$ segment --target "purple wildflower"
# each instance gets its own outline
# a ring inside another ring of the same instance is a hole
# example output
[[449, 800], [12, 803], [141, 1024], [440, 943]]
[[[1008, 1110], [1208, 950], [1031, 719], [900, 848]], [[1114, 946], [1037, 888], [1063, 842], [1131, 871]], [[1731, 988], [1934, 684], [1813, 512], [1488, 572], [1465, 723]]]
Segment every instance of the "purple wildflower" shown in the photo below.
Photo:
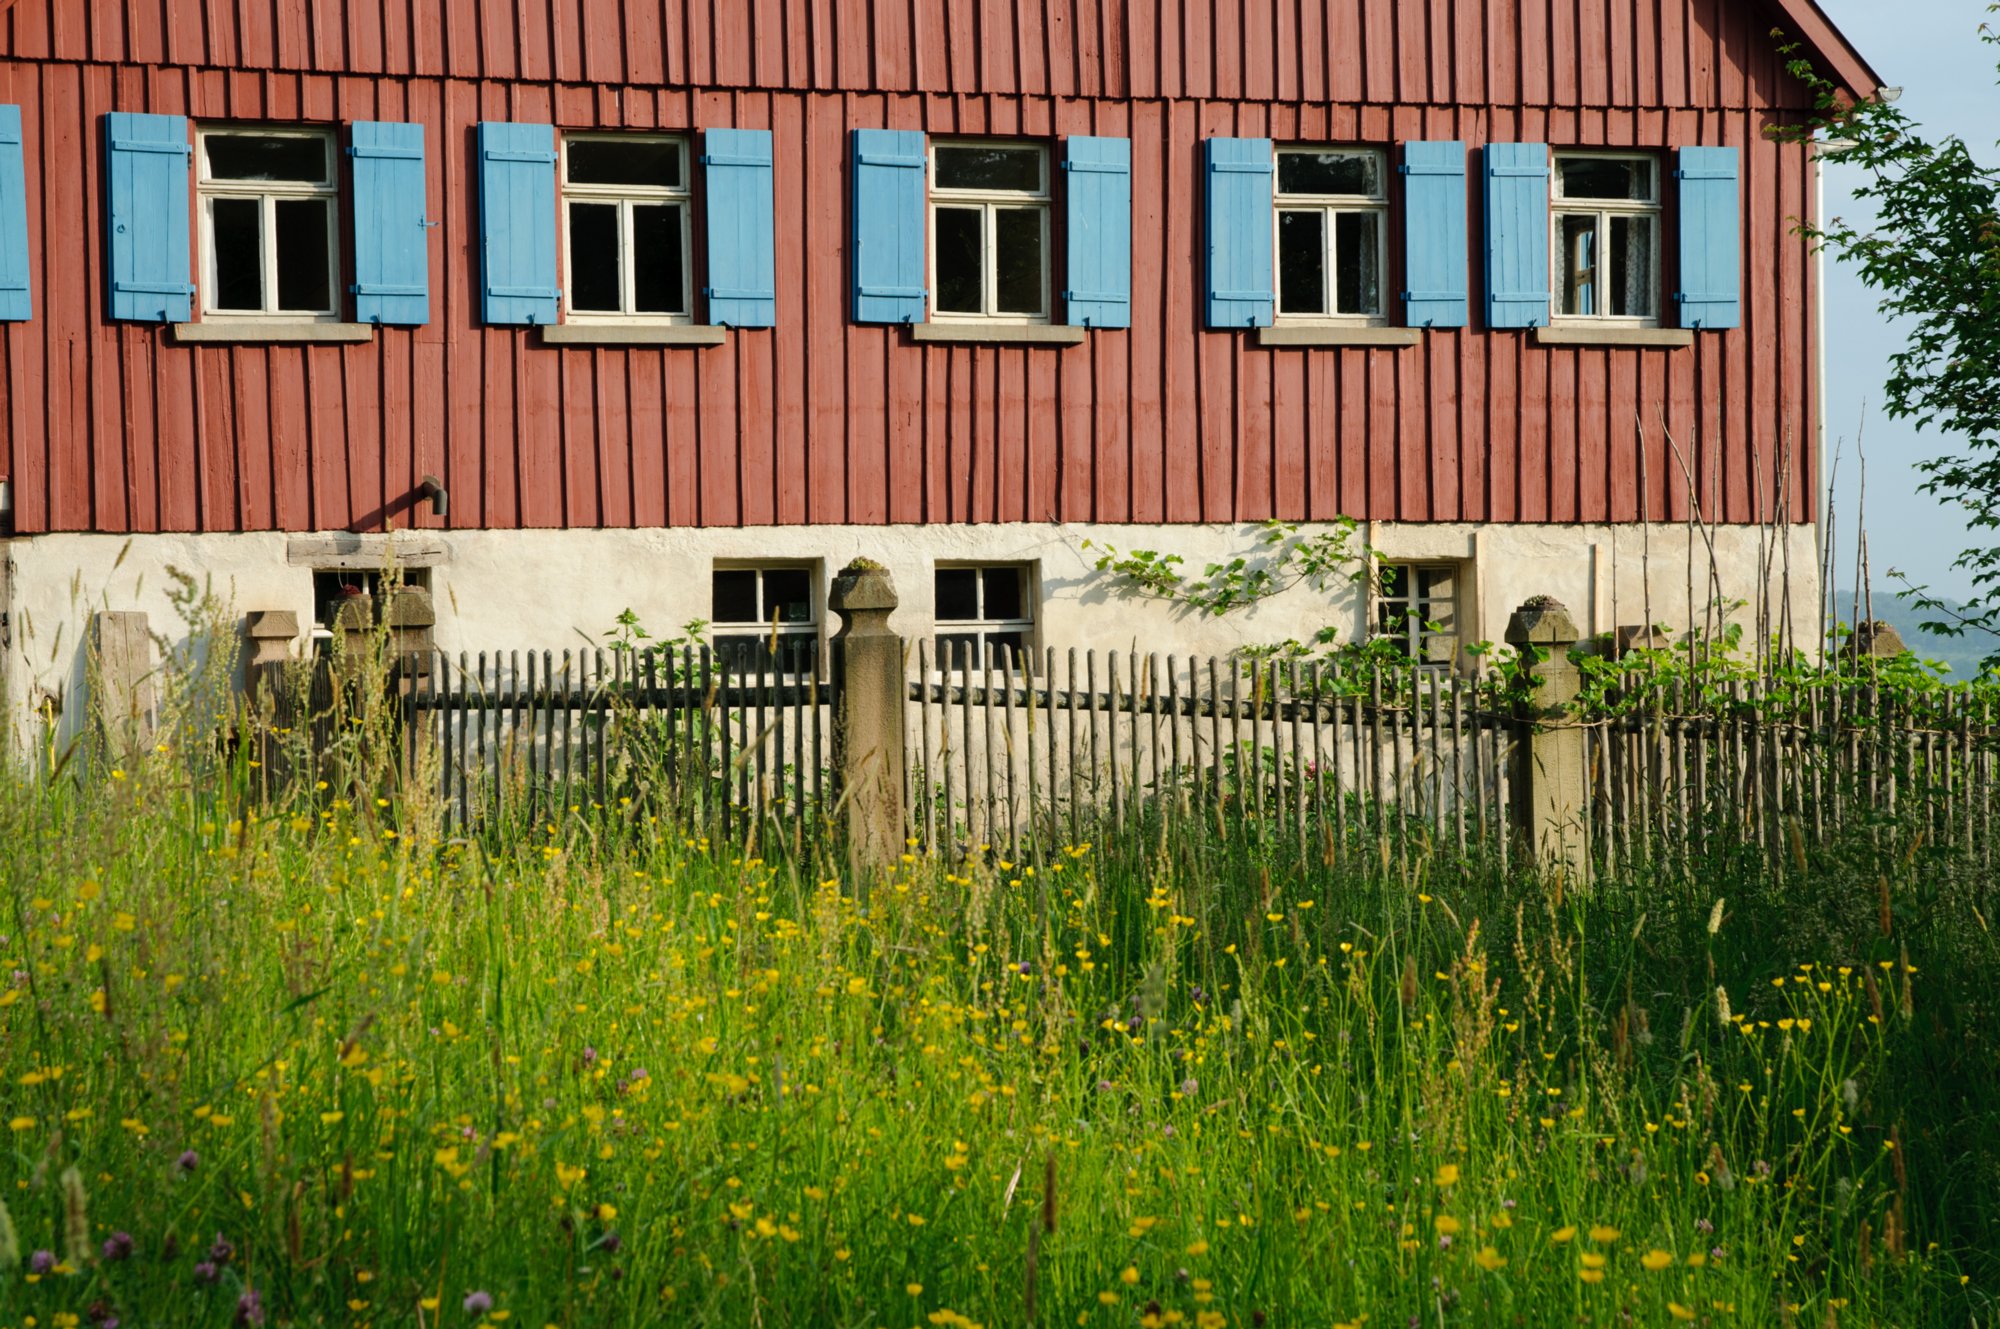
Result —
[[1031, 975], [1033, 971], [1032, 964], [1025, 960], [1018, 963], [1017, 969], [1020, 974], [1024, 976]]
[[134, 1240], [128, 1232], [116, 1231], [101, 1244], [101, 1258], [105, 1263], [118, 1262], [128, 1259], [134, 1253]]
[[482, 1290], [477, 1290], [470, 1293], [464, 1298], [463, 1307], [466, 1312], [476, 1315], [483, 1315], [492, 1309], [493, 1299], [490, 1294]]
[[208, 1284], [213, 1284], [219, 1281], [220, 1275], [220, 1268], [211, 1261], [204, 1260], [197, 1263], [193, 1269], [193, 1275], [197, 1282]]
[[219, 1232], [209, 1251], [209, 1259], [218, 1265], [226, 1264], [233, 1256], [235, 1252], [233, 1245], [224, 1238]]
[[253, 1289], [248, 1289], [239, 1297], [233, 1323], [239, 1326], [257, 1327], [265, 1324], [265, 1313], [259, 1293]]
[[51, 1250], [39, 1249], [32, 1253], [28, 1266], [30, 1273], [37, 1275], [46, 1275], [52, 1272], [56, 1264], [56, 1258]]
[[1200, 1087], [1197, 1079], [1191, 1076], [1182, 1081], [1179, 1087], [1180, 1094], [1184, 1097], [1191, 1098], [1197, 1095]]
[[586, 1045], [582, 1054], [582, 1058], [583, 1064], [587, 1067], [593, 1065], [597, 1059], [598, 1055], [597, 1050], [591, 1045]]
[[638, 1067], [629, 1072], [628, 1079], [634, 1083], [645, 1080], [649, 1078], [649, 1073], [644, 1067]]
[[615, 1232], [608, 1232], [599, 1241], [599, 1246], [606, 1251], [615, 1254], [622, 1248], [622, 1238]]
[[183, 1172], [190, 1173], [196, 1170], [199, 1163], [199, 1156], [197, 1151], [193, 1149], [188, 1149], [179, 1156], [175, 1165]]
[[1704, 1217], [1695, 1220], [1694, 1226], [1697, 1231], [1704, 1233], [1712, 1233], [1714, 1230], [1714, 1225], [1708, 1218]]

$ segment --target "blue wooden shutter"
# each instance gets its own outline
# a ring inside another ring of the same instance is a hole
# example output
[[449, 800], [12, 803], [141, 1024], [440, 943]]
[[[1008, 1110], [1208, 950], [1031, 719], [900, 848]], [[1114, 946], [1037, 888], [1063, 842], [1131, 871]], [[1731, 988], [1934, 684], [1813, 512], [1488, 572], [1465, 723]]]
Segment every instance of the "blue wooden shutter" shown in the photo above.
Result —
[[854, 321], [882, 323], [915, 323], [926, 318], [925, 241], [925, 136], [919, 131], [856, 129], [853, 133], [853, 262], [855, 290]]
[[1681, 327], [1705, 330], [1733, 329], [1740, 326], [1740, 222], [1738, 188], [1738, 149], [1731, 147], [1685, 147], [1679, 150], [1679, 247], [1680, 289], [1676, 296]]
[[106, 118], [109, 247], [110, 312], [113, 319], [183, 322], [191, 317], [193, 288], [190, 272], [189, 209], [189, 147], [187, 118], [181, 116], [111, 113]]
[[1412, 327], [1463, 328], [1468, 322], [1467, 188], [1464, 144], [1458, 141], [1406, 142], [1401, 170], [1405, 178], [1405, 288], [1406, 324]]
[[1550, 307], [1549, 258], [1550, 243], [1547, 145], [1540, 144], [1491, 143], [1484, 148], [1485, 184], [1487, 323], [1492, 328], [1519, 328], [1547, 326]]
[[556, 157], [552, 125], [482, 121], [478, 126], [483, 316], [491, 324], [550, 324], [556, 321], [558, 306], [556, 243]]
[[1210, 138], [1206, 140], [1206, 221], [1207, 325], [1213, 328], [1271, 325], [1275, 302], [1273, 264], [1274, 188], [1274, 153], [1271, 139]]
[[429, 322], [424, 135], [420, 124], [389, 122], [357, 122], [352, 125], [349, 151], [353, 164], [354, 235], [356, 318], [363, 323], [419, 325]]
[[767, 130], [712, 129], [704, 132], [704, 179], [708, 286], [704, 287], [710, 323], [762, 328], [776, 325], [773, 159], [772, 134]]
[[15, 321], [32, 318], [29, 241], [27, 219], [21, 109], [15, 105], [0, 105], [0, 320]]
[[1065, 141], [1067, 282], [1064, 294], [1066, 320], [1069, 324], [1105, 328], [1129, 328], [1131, 308], [1131, 146], [1129, 138], [1071, 136]]

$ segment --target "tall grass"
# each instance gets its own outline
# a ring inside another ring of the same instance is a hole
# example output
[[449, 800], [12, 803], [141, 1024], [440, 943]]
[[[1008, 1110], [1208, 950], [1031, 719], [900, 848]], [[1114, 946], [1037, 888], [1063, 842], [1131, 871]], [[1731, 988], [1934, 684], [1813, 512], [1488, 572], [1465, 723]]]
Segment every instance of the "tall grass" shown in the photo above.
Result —
[[138, 757], [0, 786], [1, 930], [0, 1324], [935, 1325], [1962, 1324], [1988, 1321], [1996, 1226], [1993, 888], [1952, 857], [1890, 827], [1768, 859], [1721, 845], [1696, 885], [1610, 879], [1588, 890], [1431, 854], [1298, 857], [1249, 828], [1202, 821], [1020, 864], [984, 853], [948, 863], [919, 847], [868, 891], [803, 857], [770, 861], [619, 809], [582, 807], [501, 844], [439, 840], [423, 807], [374, 795], [259, 804], [251, 761], [182, 736]]

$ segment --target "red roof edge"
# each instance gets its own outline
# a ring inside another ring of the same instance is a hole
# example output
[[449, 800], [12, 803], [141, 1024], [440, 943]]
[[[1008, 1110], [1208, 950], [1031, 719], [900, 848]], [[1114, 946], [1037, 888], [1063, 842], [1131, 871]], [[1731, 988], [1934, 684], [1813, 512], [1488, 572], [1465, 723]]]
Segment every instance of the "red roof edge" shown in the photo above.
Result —
[[1787, 21], [1789, 35], [1808, 44], [1828, 68], [1821, 69], [1858, 100], [1872, 97], [1883, 85], [1880, 76], [1823, 12], [1816, 0], [1776, 0], [1776, 5]]

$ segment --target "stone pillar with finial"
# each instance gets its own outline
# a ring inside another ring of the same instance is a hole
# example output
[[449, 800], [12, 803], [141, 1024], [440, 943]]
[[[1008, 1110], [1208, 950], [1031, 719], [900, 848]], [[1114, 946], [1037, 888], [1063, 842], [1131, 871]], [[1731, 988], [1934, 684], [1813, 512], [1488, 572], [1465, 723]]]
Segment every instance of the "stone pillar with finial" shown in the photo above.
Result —
[[1580, 634], [1568, 610], [1551, 596], [1529, 598], [1510, 618], [1505, 635], [1507, 643], [1522, 652], [1534, 689], [1519, 705], [1511, 775], [1513, 827], [1543, 867], [1578, 883], [1588, 881], [1590, 868], [1587, 822], [1589, 787], [1585, 730], [1578, 724], [1574, 703], [1580, 688], [1580, 673], [1568, 657]]
[[829, 605], [843, 622], [833, 641], [833, 677], [837, 695], [834, 758], [856, 895], [864, 893], [870, 879], [891, 870], [904, 852], [906, 824], [905, 711], [907, 696], [904, 640], [888, 623], [900, 601], [887, 570], [871, 560], [857, 558], [836, 574]]

